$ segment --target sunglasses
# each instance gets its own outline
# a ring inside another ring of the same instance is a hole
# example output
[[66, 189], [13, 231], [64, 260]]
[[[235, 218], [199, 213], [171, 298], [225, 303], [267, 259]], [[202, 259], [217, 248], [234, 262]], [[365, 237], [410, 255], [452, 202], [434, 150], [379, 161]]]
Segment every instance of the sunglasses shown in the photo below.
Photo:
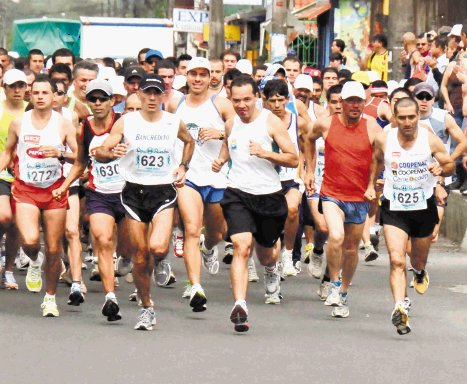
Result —
[[64, 91], [58, 90], [60, 91], [55, 92], [58, 96], [62, 96], [66, 94], [66, 92]]
[[155, 65], [157, 62], [157, 60], [146, 60], [146, 63], [151, 65]]
[[86, 100], [92, 103], [96, 103], [98, 101], [102, 103], [106, 102], [110, 100], [110, 97], [106, 96], [93, 96], [91, 95], [86, 97]]
[[423, 92], [417, 95], [416, 96], [417, 99], [421, 101], [425, 100], [427, 101], [431, 101], [433, 98], [434, 97], [427, 93], [423, 93]]

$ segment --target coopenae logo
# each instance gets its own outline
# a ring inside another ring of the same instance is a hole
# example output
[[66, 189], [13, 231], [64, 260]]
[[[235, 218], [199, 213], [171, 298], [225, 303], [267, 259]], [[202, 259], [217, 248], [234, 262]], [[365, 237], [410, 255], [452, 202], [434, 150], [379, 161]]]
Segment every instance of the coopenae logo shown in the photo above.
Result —
[[39, 147], [35, 147], [31, 148], [26, 149], [26, 153], [29, 157], [37, 159], [41, 159], [45, 158], [42, 152]]

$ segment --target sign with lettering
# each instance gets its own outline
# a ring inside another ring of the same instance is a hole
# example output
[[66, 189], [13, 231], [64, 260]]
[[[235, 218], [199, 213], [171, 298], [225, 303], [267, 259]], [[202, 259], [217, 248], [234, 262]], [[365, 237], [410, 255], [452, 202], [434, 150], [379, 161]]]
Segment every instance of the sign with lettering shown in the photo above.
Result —
[[209, 12], [205, 10], [184, 9], [180, 8], [173, 8], [173, 23], [174, 25], [173, 30], [179, 32], [203, 33], [203, 24], [208, 23], [209, 21]]

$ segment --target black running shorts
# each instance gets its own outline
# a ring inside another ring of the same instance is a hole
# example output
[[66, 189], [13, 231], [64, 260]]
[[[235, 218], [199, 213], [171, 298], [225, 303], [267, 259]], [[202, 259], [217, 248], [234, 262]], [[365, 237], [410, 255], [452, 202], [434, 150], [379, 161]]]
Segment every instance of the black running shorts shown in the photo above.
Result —
[[381, 225], [391, 225], [401, 229], [411, 237], [418, 238], [423, 238], [431, 236], [436, 225], [439, 221], [437, 209], [437, 204], [434, 195], [427, 200], [427, 208], [423, 210], [409, 211], [390, 211], [390, 204], [389, 200], [385, 199], [382, 201], [381, 210]]
[[0, 179], [0, 196], [11, 196], [11, 182], [8, 182]]
[[174, 207], [177, 197], [177, 192], [175, 188], [172, 184], [156, 185], [143, 185], [126, 182], [121, 194], [121, 200], [127, 215], [135, 220], [146, 223], [150, 223], [156, 215], [158, 213], [165, 209]]
[[228, 237], [240, 233], [250, 232], [258, 244], [264, 247], [270, 248], [274, 246], [283, 230], [288, 213], [287, 203], [285, 197], [281, 191], [272, 194], [260, 195], [253, 195], [234, 188], [226, 188], [221, 204], [228, 227]]

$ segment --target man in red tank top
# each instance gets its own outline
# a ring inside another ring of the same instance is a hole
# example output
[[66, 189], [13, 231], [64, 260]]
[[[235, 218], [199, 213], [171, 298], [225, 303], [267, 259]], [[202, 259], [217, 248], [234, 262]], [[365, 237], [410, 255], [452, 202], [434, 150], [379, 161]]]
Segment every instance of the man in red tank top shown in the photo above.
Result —
[[[332, 312], [333, 317], [345, 318], [349, 316], [349, 309], [347, 303], [347, 292], [358, 262], [358, 245], [361, 238], [365, 220], [370, 204], [364, 200], [364, 195], [369, 176], [372, 157], [372, 147], [374, 138], [381, 130], [375, 120], [363, 118], [362, 114], [365, 103], [365, 92], [363, 87], [359, 82], [351, 81], [344, 84], [341, 95], [343, 108], [342, 114], [336, 114], [316, 121], [306, 143], [306, 162], [313, 165], [307, 169], [305, 183], [308, 193], [312, 193], [314, 180], [315, 148], [315, 142], [319, 137], [323, 137], [325, 141], [325, 167], [324, 176], [320, 192], [320, 203], [329, 231], [327, 251], [327, 260], [332, 286], [325, 304], [335, 307]], [[339, 272], [342, 268], [342, 284], [339, 280]]]

